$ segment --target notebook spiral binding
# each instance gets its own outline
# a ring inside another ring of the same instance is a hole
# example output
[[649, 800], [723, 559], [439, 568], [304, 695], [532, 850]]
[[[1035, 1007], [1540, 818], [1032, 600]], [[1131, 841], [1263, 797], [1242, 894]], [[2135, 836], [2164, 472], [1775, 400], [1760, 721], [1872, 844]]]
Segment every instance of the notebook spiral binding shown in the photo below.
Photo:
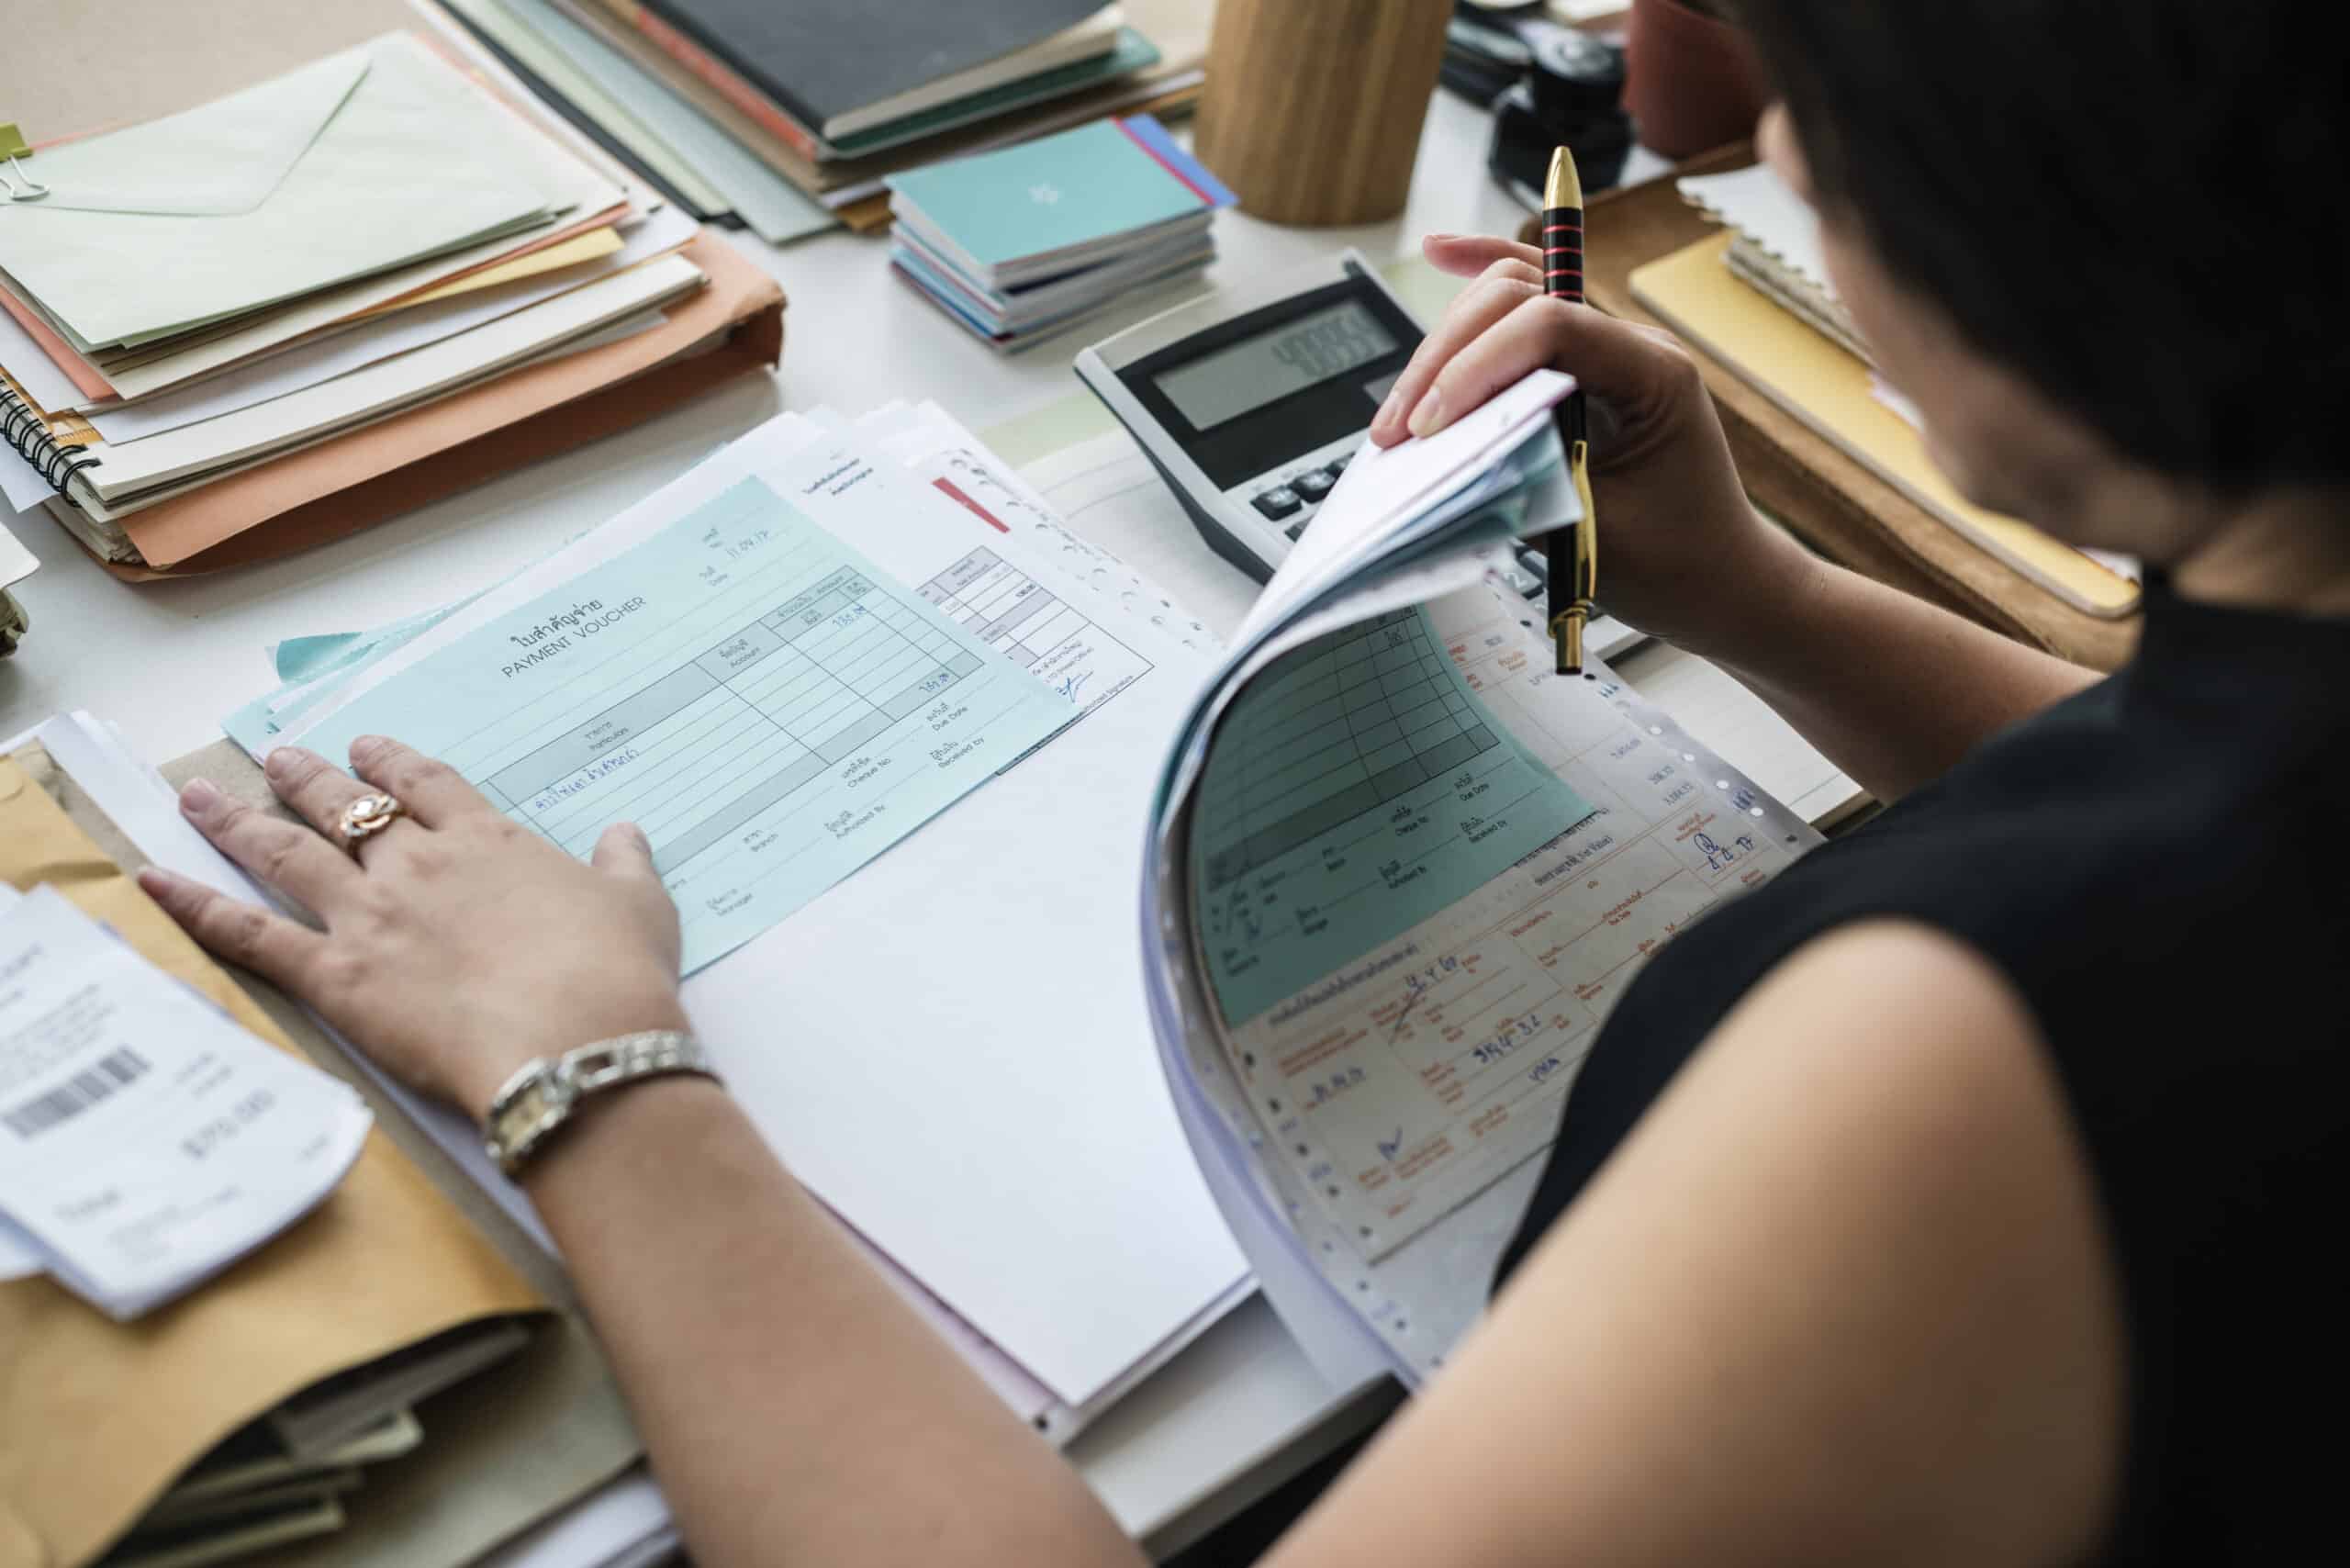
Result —
[[103, 460], [94, 457], [77, 459], [74, 454], [84, 450], [84, 442], [65, 443], [50, 434], [44, 416], [7, 383], [0, 381], [0, 442], [13, 449], [27, 461], [53, 490], [77, 510], [84, 510], [68, 489], [73, 476], [84, 469], [100, 465]]

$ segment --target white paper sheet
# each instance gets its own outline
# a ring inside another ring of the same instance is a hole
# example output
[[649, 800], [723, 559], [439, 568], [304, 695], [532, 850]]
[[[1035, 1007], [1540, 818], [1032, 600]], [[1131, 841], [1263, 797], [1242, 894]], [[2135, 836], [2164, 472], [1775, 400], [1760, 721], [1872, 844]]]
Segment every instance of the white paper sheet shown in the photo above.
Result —
[[1071, 569], [1173, 620], [1192, 644], [1212, 655], [1236, 632], [1257, 596], [1258, 585], [1209, 549], [1169, 487], [1129, 434], [1120, 429], [1059, 450], [1022, 468], [1020, 477], [1040, 504], [1063, 522]]
[[[1114, 868], [1132, 860], [1148, 816], [1147, 775], [1189, 701], [1192, 679], [1162, 667], [789, 921], [694, 979], [687, 1000], [744, 1105], [799, 1174], [1067, 1401], [1081, 1404], [1247, 1271], [1192, 1162], [1148, 1049], [1131, 882]], [[884, 1032], [876, 1009], [905, 1020]]]
[[1313, 527], [1301, 538], [1255, 603], [1236, 641], [1242, 642], [1281, 619], [1357, 561], [1362, 552], [1404, 529], [1404, 521], [1419, 515], [1527, 440], [1574, 388], [1573, 377], [1548, 370], [1534, 372], [1435, 435], [1382, 449], [1365, 442], [1322, 504]]
[[4, 308], [0, 308], [0, 369], [6, 369], [45, 412], [67, 410], [82, 400], [81, 391], [69, 376], [52, 362], [16, 318]]
[[[1129, 879], [1107, 868], [1130, 862], [1147, 825], [1148, 779], [1201, 672], [1168, 655], [1109, 702], [800, 912], [688, 981], [688, 1004], [753, 1120], [808, 1185], [1069, 1404], [1084, 1404], [1247, 1272], [1192, 1161], [1149, 1048]], [[569, 575], [622, 550], [687, 506], [789, 455], [757, 431], [583, 541], [559, 570]], [[464, 635], [469, 626], [554, 586], [527, 571], [351, 684], [369, 689]], [[991, 532], [974, 517], [975, 542]]]
[[33, 510], [55, 493], [36, 469], [11, 447], [0, 446], [0, 501], [5, 501], [7, 515], [20, 515]]
[[39, 569], [39, 562], [6, 528], [0, 528], [0, 590], [4, 590], [31, 576]]
[[84, 472], [108, 501], [118, 502], [194, 476], [359, 424], [509, 365], [688, 292], [703, 280], [699, 269], [683, 256], [669, 256], [587, 285], [450, 338], [322, 383], [301, 397], [275, 399], [117, 447], [104, 442], [91, 449], [102, 465]]
[[621, 271], [632, 260], [625, 248], [613, 255], [551, 274], [392, 312], [347, 331], [339, 332], [176, 390], [84, 416], [104, 441], [118, 446], [297, 393], [353, 371], [479, 328]]
[[356, 1158], [373, 1117], [347, 1085], [252, 1038], [211, 1003], [152, 966], [54, 890], [42, 886], [0, 914], [0, 1205], [58, 1280], [117, 1319], [129, 1319], [189, 1289], [272, 1238], [326, 1197]]
[[636, 1466], [486, 1555], [475, 1568], [632, 1568], [664, 1560], [678, 1545], [678, 1537], [665, 1499], [644, 1467]]

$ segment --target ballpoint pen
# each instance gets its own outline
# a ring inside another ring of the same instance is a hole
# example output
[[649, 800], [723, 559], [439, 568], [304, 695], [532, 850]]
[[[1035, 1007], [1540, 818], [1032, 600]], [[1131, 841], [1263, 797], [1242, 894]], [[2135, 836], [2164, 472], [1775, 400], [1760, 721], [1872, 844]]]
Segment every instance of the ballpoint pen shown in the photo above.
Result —
[[[1582, 673], [1583, 630], [1594, 609], [1596, 574], [1596, 518], [1588, 471], [1587, 417], [1584, 396], [1579, 386], [1559, 409], [1559, 423], [1582, 513], [1573, 530], [1555, 530], [1547, 537], [1549, 630], [1554, 643], [1557, 674], [1572, 676]], [[1563, 145], [1557, 147], [1546, 180], [1542, 230], [1544, 287], [1547, 296], [1582, 304], [1583, 297], [1583, 218], [1581, 183], [1571, 151]]]

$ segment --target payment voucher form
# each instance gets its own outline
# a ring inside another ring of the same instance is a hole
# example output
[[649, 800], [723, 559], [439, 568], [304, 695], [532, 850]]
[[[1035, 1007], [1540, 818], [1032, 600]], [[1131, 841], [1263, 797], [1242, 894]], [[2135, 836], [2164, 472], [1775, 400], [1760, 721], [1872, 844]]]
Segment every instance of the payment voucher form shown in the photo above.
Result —
[[[348, 704], [303, 738], [332, 758], [362, 734], [387, 734], [451, 764], [509, 816], [584, 857], [606, 825], [624, 819], [642, 826], [682, 917], [686, 972], [706, 965], [794, 911], [1070, 722], [1078, 708], [878, 568], [766, 481], [744, 477], [623, 553], [494, 618]], [[859, 463], [806, 479], [800, 499], [852, 529], [888, 527], [892, 483]]]

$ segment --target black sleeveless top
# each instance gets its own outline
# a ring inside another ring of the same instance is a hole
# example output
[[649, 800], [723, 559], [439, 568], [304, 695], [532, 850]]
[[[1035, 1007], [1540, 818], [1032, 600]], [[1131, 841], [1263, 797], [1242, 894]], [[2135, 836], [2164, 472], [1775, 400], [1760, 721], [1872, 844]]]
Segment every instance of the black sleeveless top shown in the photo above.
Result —
[[2122, 1286], [2130, 1402], [2121, 1492], [2103, 1560], [2202, 1562], [2272, 1555], [2334, 1534], [2350, 1335], [2350, 623], [2223, 610], [2183, 600], [2150, 584], [2141, 651], [2118, 675], [1988, 741], [1944, 778], [1675, 938], [1628, 987], [1572, 1092], [1550, 1166], [1502, 1268], [1504, 1277], [1572, 1201], [1727, 1011], [1781, 959], [1828, 930], [1880, 915], [1925, 923], [1967, 942], [2002, 969], [2036, 1016], [2092, 1166]]

